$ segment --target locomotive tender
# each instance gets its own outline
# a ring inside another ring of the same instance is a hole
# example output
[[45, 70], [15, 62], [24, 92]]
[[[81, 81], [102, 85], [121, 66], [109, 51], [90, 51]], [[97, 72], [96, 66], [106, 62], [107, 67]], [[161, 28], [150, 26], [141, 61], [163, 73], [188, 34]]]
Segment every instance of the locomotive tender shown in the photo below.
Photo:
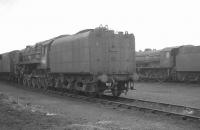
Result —
[[165, 48], [161, 50], [155, 50], [140, 52], [136, 52], [136, 66], [137, 73], [141, 81], [142, 80], [146, 80], [167, 81], [171, 81], [192, 82], [199, 82], [200, 80], [200, 59], [199, 61], [200, 53], [200, 46], [186, 45], [185, 46], [171, 47]]
[[25, 86], [42, 88], [46, 89], [48, 88], [65, 89], [77, 92], [78, 91], [84, 92], [88, 94], [96, 94], [100, 95], [105, 92], [109, 92], [113, 94], [113, 96], [120, 96], [121, 93], [126, 92], [130, 89], [132, 89], [134, 84], [134, 75], [136, 71], [135, 58], [135, 41], [134, 36], [135, 35], [121, 32], [117, 33], [105, 27], [99, 27], [94, 29], [89, 29], [81, 31], [76, 34], [72, 35], [63, 35], [41, 42], [37, 43], [33, 46], [28, 46], [24, 49], [20, 51], [16, 51], [0, 55], [0, 71], [1, 77], [6, 75], [9, 79], [16, 80], [20, 83], [23, 83]]

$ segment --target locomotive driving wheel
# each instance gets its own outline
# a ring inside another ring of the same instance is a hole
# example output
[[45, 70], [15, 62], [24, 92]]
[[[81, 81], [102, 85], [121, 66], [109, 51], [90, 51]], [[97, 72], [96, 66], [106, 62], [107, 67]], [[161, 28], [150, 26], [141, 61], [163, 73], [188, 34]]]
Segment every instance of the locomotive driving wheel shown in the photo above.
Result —
[[42, 78], [41, 77], [40, 82], [41, 88], [44, 88], [45, 86], [44, 79]]
[[37, 84], [38, 88], [42, 88], [41, 78], [37, 78]]
[[33, 78], [31, 80], [32, 87], [35, 88], [36, 88], [36, 80], [37, 79]]
[[27, 79], [23, 78], [23, 86], [26, 86], [27, 84], [26, 80]]
[[31, 80], [29, 79], [27, 79], [27, 84], [30, 89], [31, 87]]
[[43, 84], [43, 89], [46, 90], [48, 89], [48, 83], [47, 79], [43, 78], [42, 80]]

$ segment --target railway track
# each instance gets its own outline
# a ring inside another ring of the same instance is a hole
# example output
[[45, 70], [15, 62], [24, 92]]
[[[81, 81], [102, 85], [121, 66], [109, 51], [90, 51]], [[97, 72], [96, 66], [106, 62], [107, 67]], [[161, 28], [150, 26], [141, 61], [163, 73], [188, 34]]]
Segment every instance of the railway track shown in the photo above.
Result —
[[24, 89], [38, 92], [48, 94], [52, 94], [58, 96], [65, 97], [69, 97], [77, 99], [84, 101], [95, 103], [99, 103], [104, 105], [109, 106], [115, 109], [119, 109], [121, 108], [129, 110], [137, 111], [141, 111], [146, 113], [150, 113], [154, 114], [161, 115], [169, 117], [176, 117], [180, 119], [185, 120], [200, 121], [200, 109], [183, 106], [176, 105], [163, 103], [154, 102], [142, 100], [132, 99], [122, 97], [114, 98], [113, 96], [105, 95], [104, 95], [100, 98], [84, 96], [85, 95], [79, 95], [67, 92], [57, 91], [50, 90], [42, 91], [39, 89], [23, 87], [20, 85], [16, 85], [19, 87]]
[[176, 105], [163, 103], [154, 102], [141, 100], [132, 99], [120, 97], [116, 98], [113, 97], [108, 95], [104, 95], [100, 98], [89, 97], [87, 96], [79, 95], [68, 93], [59, 92], [50, 90], [48, 90], [47, 93], [70, 97], [78, 99], [83, 100], [94, 103], [101, 103], [101, 104], [110, 106], [116, 108], [114, 109], [120, 108], [124, 108], [130, 110], [142, 111], [144, 112], [162, 115], [174, 117], [177, 117], [183, 120], [191, 120], [200, 121], [200, 109]]
[[181, 117], [183, 120], [190, 119], [200, 120], [200, 109], [194, 108], [183, 106], [171, 104], [155, 102], [143, 100], [134, 99], [124, 98], [125, 97], [113, 98], [113, 97], [108, 95], [104, 95], [103, 99], [108, 99], [110, 101], [119, 102], [127, 106], [133, 107], [137, 107], [139, 109], [143, 109], [149, 111], [153, 113], [160, 113], [164, 114], [168, 116], [172, 115]]

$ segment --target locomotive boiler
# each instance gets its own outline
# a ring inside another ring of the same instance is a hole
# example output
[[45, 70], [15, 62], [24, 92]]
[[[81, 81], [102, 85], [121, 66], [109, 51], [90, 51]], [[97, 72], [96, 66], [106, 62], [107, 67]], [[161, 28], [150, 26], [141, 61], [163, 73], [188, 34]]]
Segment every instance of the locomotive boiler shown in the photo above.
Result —
[[192, 82], [199, 82], [200, 80], [200, 69], [199, 67], [200, 65], [198, 61], [200, 54], [200, 46], [184, 45], [185, 46], [171, 47], [165, 48], [161, 50], [145, 52], [139, 52], [136, 54], [136, 58], [137, 72], [139, 76], [140, 80], [145, 80], [164, 81], [171, 81]]
[[72, 35], [63, 35], [41, 42], [37, 43], [33, 46], [28, 46], [24, 49], [18, 52], [19, 58], [18, 62], [15, 66], [16, 70], [15, 79], [16, 77], [18, 82], [30, 87], [35, 87], [47, 89], [48, 88], [60, 89], [64, 89], [69, 90], [75, 92], [83, 92], [87, 94], [100, 95], [106, 92], [110, 93], [114, 96], [120, 96], [120, 94], [126, 92], [130, 89], [133, 89], [134, 81], [134, 75], [136, 70], [135, 59], [135, 41], [134, 36], [135, 35], [121, 32], [115, 32], [105, 27], [100, 27], [93, 29], [89, 29], [81, 31], [76, 34]]

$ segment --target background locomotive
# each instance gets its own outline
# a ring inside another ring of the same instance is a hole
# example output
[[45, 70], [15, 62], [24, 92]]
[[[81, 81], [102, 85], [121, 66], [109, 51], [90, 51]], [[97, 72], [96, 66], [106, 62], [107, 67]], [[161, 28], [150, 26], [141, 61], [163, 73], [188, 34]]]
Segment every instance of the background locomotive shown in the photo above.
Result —
[[33, 46], [28, 46], [24, 49], [20, 51], [16, 51], [0, 55], [0, 71], [1, 77], [9, 77], [9, 79], [15, 80], [19, 82], [24, 84], [25, 86], [42, 88], [46, 89], [50, 87], [50, 88], [65, 89], [73, 91], [80, 91], [84, 92], [88, 94], [96, 94], [100, 95], [106, 91], [111, 93], [115, 96], [119, 96], [121, 93], [126, 92], [134, 86], [133, 80], [136, 67], [135, 62], [135, 41], [134, 36], [135, 35], [121, 32], [116, 33], [112, 30], [109, 30], [105, 27], [100, 27], [93, 29], [89, 29], [81, 31], [76, 34], [72, 35], [63, 35], [38, 43]]
[[200, 59], [199, 61], [200, 53], [200, 46], [184, 45], [186, 46], [184, 46], [165, 48], [161, 50], [152, 50], [141, 52], [137, 52], [136, 55], [136, 60], [137, 72], [140, 79], [141, 80], [149, 80], [164, 81], [171, 80], [176, 81], [195, 82], [199, 82], [200, 80]]

